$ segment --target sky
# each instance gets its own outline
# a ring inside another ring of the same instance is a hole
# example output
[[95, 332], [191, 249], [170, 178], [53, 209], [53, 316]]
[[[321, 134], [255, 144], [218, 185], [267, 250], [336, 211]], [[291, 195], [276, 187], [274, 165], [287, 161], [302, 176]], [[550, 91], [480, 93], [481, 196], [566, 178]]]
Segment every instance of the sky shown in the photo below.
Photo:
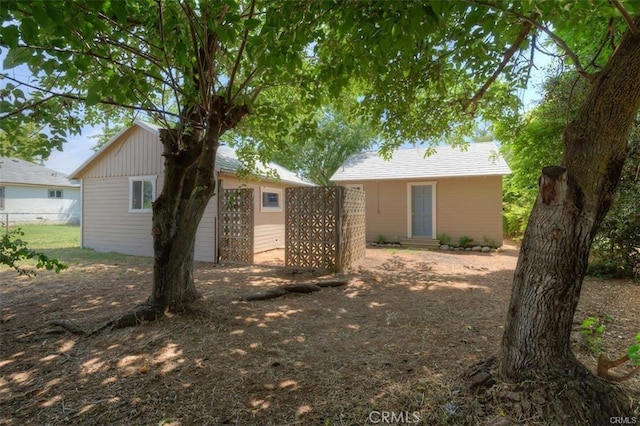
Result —
[[82, 129], [82, 134], [71, 138], [63, 145], [63, 151], [54, 150], [44, 165], [48, 168], [66, 175], [70, 175], [75, 170], [94, 154], [92, 148], [98, 141], [94, 138], [89, 137], [101, 133], [99, 128], [86, 127]]

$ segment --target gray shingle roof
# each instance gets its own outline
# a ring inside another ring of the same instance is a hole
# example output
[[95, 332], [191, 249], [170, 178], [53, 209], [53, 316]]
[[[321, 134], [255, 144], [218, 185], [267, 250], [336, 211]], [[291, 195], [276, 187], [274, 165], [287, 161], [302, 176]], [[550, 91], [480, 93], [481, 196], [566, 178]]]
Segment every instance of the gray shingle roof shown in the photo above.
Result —
[[55, 187], [80, 187], [79, 183], [72, 181], [64, 174], [20, 159], [5, 157], [0, 157], [0, 184], [33, 185]]
[[[280, 182], [287, 183], [291, 183], [306, 186], [315, 186], [315, 184], [298, 176], [293, 172], [275, 163], [269, 163], [265, 166], [256, 163], [257, 173], [262, 176], [268, 176], [268, 173], [273, 171], [277, 172]], [[222, 171], [234, 173], [242, 167], [242, 163], [238, 157], [234, 149], [228, 146], [223, 145], [218, 147], [217, 156], [217, 168]]]
[[428, 148], [422, 147], [400, 149], [393, 152], [392, 158], [388, 161], [379, 156], [377, 152], [366, 152], [353, 155], [347, 159], [331, 178], [332, 181], [374, 180], [383, 179], [409, 179], [474, 176], [506, 175], [512, 173], [505, 161], [499, 154], [498, 149], [493, 142], [470, 143], [465, 151], [448, 146], [438, 146], [434, 154], [425, 157]]

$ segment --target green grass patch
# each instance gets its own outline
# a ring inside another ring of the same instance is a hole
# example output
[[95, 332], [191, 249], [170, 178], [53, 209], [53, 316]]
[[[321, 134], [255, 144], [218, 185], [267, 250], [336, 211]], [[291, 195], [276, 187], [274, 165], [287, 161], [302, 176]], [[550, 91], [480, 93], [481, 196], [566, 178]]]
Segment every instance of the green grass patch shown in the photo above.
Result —
[[[106, 253], [97, 252], [91, 249], [80, 248], [80, 227], [71, 225], [18, 225], [20, 226], [11, 227], [10, 230], [20, 228], [24, 234], [22, 238], [27, 244], [30, 249], [41, 252], [51, 258], [57, 259], [61, 262], [70, 265], [97, 262], [112, 263], [116, 263], [134, 259], [143, 263], [148, 260], [146, 258], [126, 255], [112, 252]], [[22, 265], [35, 265], [36, 261], [24, 261]]]
[[20, 228], [25, 235], [21, 238], [28, 243], [29, 248], [41, 251], [49, 249], [70, 248], [79, 248], [80, 244], [80, 227], [71, 225], [20, 225], [9, 228], [11, 230]]

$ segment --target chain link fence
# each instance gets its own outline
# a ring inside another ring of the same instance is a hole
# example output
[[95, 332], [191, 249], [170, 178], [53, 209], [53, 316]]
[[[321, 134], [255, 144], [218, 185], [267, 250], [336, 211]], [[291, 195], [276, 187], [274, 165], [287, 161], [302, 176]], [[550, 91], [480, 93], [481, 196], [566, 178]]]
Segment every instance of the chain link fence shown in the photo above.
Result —
[[80, 225], [80, 212], [44, 213], [35, 213], [31, 212], [27, 213], [0, 212], [0, 224], [6, 231], [12, 226], [28, 224], [33, 225]]

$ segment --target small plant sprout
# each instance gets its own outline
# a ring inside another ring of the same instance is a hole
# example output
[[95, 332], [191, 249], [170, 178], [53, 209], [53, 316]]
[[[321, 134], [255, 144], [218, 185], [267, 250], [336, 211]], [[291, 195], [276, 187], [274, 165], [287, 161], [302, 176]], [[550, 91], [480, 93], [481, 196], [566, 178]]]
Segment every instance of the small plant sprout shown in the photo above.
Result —
[[631, 346], [627, 349], [627, 353], [632, 363], [636, 365], [640, 365], [640, 331], [635, 337], [635, 344]]
[[605, 329], [605, 326], [598, 317], [587, 317], [581, 325], [581, 333], [589, 349], [593, 354], [598, 355], [603, 351], [602, 343], [602, 335]]

